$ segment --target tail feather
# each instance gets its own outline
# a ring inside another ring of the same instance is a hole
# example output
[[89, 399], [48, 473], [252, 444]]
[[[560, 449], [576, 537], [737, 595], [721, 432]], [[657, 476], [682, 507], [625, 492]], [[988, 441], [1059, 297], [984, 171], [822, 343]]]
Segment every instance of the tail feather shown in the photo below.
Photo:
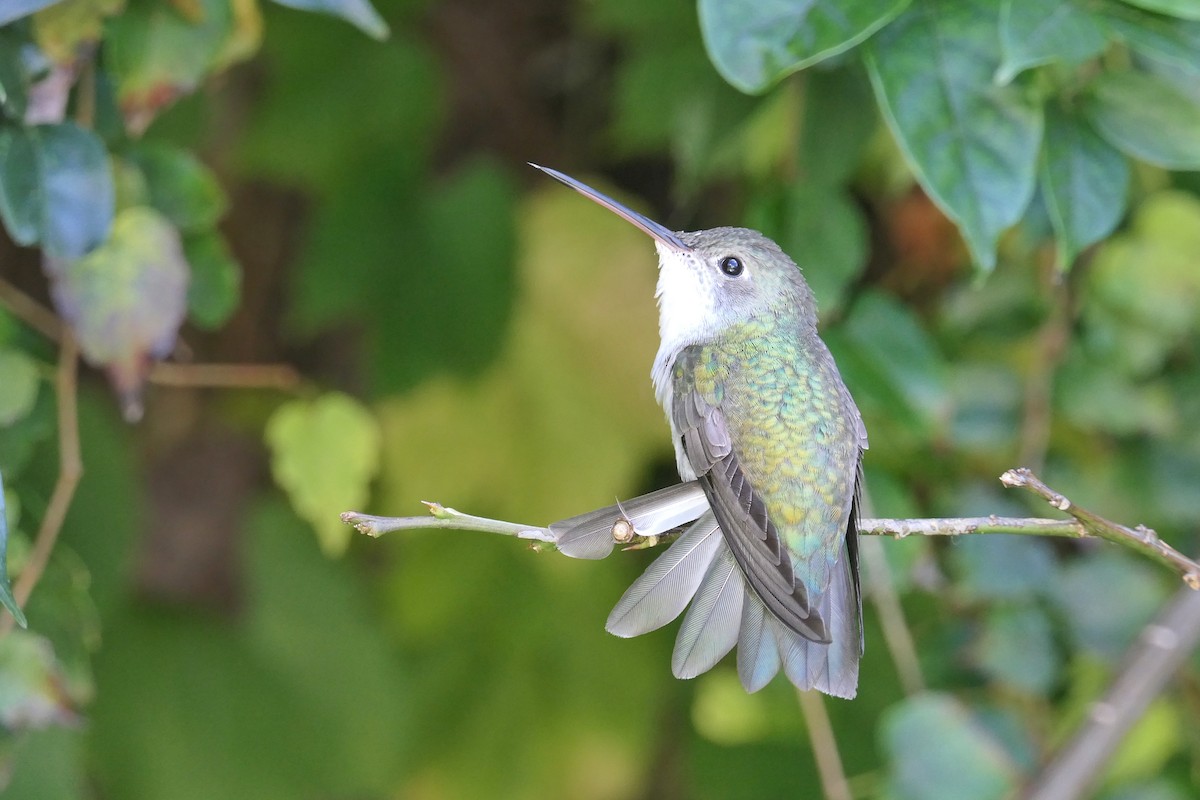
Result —
[[710, 669], [734, 647], [738, 639], [745, 588], [745, 582], [731, 551], [726, 545], [720, 549], [703, 578], [694, 600], [685, 616], [676, 640], [672, 661], [673, 674], [679, 678], [692, 678]]
[[671, 666], [676, 678], [693, 678], [713, 667], [737, 643], [738, 653], [738, 677], [748, 693], [760, 690], [783, 668], [788, 680], [803, 690], [815, 690], [849, 699], [858, 692], [858, 662], [863, 653], [862, 619], [853, 559], [844, 551], [827, 589], [818, 599], [815, 607], [826, 621], [832, 642], [825, 644], [807, 639], [778, 621], [748, 585], [723, 538], [718, 540], [711, 562], [698, 590], [682, 590], [673, 598], [682, 603], [695, 591], [696, 596], [680, 628]]
[[759, 599], [747, 587], [743, 605], [743, 611], [737, 649], [737, 664], [739, 677], [747, 692], [755, 692], [767, 685], [777, 674], [781, 664], [774, 624], [769, 624], [770, 616]]
[[856, 695], [862, 644], [860, 608], [851, 561], [843, 551], [843, 556], [834, 573], [829, 589], [820, 599], [819, 606], [822, 617], [827, 621], [832, 640], [827, 645], [806, 640], [776, 621], [771, 621], [784, 652], [783, 665], [789, 680], [801, 690], [815, 689], [830, 695], [850, 699]]
[[815, 689], [837, 697], [853, 698], [857, 690], [859, 663], [863, 647], [855, 517], [849, 520], [846, 540], [827, 589], [811, 598], [814, 616], [824, 621], [831, 642], [812, 642], [780, 621], [749, 586], [697, 482], [667, 488], [629, 501], [552, 524], [560, 551], [577, 558], [603, 558], [613, 549], [613, 522], [626, 517], [641, 535], [655, 535], [696, 520], [626, 591], [608, 618], [606, 628], [616, 636], [633, 637], [662, 627], [688, 608], [678, 634], [672, 658], [672, 671], [678, 678], [692, 678], [714, 667], [736, 644], [738, 676], [748, 692], [764, 688], [782, 669], [790, 681], [801, 690]]
[[644, 573], [628, 588], [608, 617], [606, 628], [612, 634], [626, 638], [640, 635], [657, 629], [678, 617], [696, 593], [723, 541], [713, 513], [707, 512], [646, 569]]

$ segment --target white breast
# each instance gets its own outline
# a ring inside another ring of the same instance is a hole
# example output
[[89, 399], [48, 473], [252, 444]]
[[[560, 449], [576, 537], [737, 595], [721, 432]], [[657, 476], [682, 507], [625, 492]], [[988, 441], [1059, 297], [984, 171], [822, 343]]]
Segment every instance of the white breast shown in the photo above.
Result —
[[680, 252], [661, 244], [656, 244], [660, 259], [660, 267], [656, 295], [659, 307], [660, 346], [654, 362], [652, 378], [657, 400], [663, 408], [671, 425], [680, 475], [686, 481], [696, 477], [682, 450], [682, 443], [671, 416], [672, 392], [672, 368], [676, 355], [685, 347], [710, 339], [718, 325], [715, 310], [716, 295], [707, 284], [711, 277], [694, 255]]

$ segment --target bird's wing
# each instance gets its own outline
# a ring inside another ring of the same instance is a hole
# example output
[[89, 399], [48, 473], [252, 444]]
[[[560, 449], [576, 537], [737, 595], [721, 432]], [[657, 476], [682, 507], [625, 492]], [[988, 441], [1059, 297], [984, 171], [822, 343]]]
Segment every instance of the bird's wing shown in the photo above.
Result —
[[829, 642], [829, 635], [825, 622], [810, 604], [805, 585], [796, 579], [791, 558], [777, 528], [770, 518], [764, 501], [745, 474], [733, 449], [725, 415], [717, 401], [718, 393], [698, 391], [694, 380], [695, 364], [700, 348], [690, 347], [678, 354], [673, 372], [672, 417], [674, 427], [737, 563], [747, 580], [772, 614], [788, 627], [811, 641]]

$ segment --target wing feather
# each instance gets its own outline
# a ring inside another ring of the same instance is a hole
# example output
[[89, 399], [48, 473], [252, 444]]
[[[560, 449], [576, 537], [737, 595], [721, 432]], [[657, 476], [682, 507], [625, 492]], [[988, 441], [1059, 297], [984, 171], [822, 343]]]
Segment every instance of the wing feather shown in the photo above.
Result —
[[660, 534], [697, 519], [709, 508], [703, 488], [693, 481], [664, 488], [627, 501], [552, 523], [548, 527], [556, 536], [556, 546], [566, 556], [584, 559], [602, 559], [610, 554], [614, 545], [612, 530], [613, 524], [623, 517], [627, 518], [639, 534], [649, 536]]

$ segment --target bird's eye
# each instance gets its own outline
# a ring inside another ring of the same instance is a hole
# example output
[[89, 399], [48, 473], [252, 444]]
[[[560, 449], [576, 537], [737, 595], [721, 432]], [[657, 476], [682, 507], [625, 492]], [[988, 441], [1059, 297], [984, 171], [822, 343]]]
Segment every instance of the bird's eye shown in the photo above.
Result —
[[744, 266], [740, 259], [734, 256], [725, 256], [719, 263], [720, 269], [727, 275], [731, 277], [736, 277], [742, 274], [744, 270]]

